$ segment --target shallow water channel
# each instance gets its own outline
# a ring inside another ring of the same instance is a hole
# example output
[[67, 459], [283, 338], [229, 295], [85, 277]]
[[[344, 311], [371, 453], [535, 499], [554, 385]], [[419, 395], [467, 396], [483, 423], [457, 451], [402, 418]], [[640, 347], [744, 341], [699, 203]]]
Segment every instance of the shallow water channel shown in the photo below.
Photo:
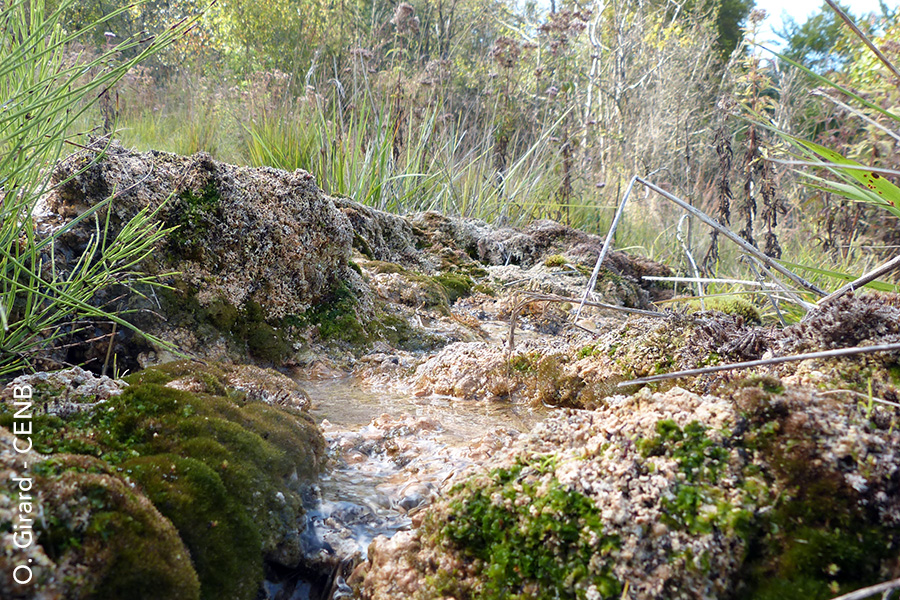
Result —
[[424, 397], [371, 388], [352, 377], [299, 382], [312, 399], [311, 413], [321, 426], [328, 444], [328, 465], [320, 480], [318, 492], [308, 513], [307, 531], [304, 538], [307, 554], [321, 556], [317, 570], [334, 570], [327, 581], [313, 582], [312, 573], [297, 574], [292, 581], [268, 586], [269, 597], [287, 600], [347, 598], [350, 590], [342, 580], [364, 558], [369, 544], [376, 535], [390, 536], [411, 526], [413, 516], [439, 494], [441, 490], [466, 469], [485, 460], [508, 439], [528, 430], [547, 415], [546, 410], [489, 401], [470, 401], [438, 396]]

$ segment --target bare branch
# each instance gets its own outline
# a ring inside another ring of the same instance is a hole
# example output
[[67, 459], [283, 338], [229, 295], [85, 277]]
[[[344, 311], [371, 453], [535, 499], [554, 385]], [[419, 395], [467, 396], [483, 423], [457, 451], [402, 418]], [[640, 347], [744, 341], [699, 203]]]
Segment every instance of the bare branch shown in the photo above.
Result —
[[889, 261], [883, 264], [853, 281], [845, 285], [817, 302], [817, 306], [821, 306], [831, 301], [857, 289], [894, 270], [900, 267], [900, 254]]
[[894, 580], [860, 589], [840, 596], [833, 599], [834, 600], [863, 600], [870, 597], [875, 594], [900, 589], [900, 578]]
[[878, 352], [888, 352], [900, 350], [900, 343], [892, 344], [846, 348], [803, 354], [729, 364], [712, 366], [704, 368], [680, 371], [620, 382], [617, 387], [624, 387], [630, 385], [644, 384], [683, 377], [687, 377], [729, 370], [735, 370], [813, 359], [826, 358]]

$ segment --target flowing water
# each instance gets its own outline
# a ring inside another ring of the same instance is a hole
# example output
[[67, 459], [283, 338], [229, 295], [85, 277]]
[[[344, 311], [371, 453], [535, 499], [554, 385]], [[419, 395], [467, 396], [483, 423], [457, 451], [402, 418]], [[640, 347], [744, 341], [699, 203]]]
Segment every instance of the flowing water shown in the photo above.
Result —
[[321, 568], [332, 568], [334, 572], [327, 582], [310, 587], [303, 581], [294, 581], [290, 595], [283, 589], [270, 588], [270, 598], [348, 598], [349, 590], [342, 581], [348, 570], [365, 557], [368, 545], [377, 534], [388, 536], [410, 527], [413, 515], [437, 496], [442, 488], [464, 470], [486, 459], [509, 438], [529, 429], [546, 415], [546, 410], [489, 401], [470, 401], [438, 396], [417, 397], [413, 395], [372, 389], [351, 377], [299, 382], [312, 399], [311, 413], [320, 424], [328, 443], [328, 465], [321, 477], [316, 502], [308, 511], [306, 542], [307, 555], [320, 555]]

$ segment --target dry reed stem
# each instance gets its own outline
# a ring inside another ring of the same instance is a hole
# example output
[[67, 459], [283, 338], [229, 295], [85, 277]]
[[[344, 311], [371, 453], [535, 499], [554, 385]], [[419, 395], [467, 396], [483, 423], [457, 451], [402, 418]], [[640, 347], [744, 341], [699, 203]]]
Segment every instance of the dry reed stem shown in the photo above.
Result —
[[605, 238], [603, 247], [590, 277], [583, 296], [576, 313], [576, 320], [580, 315], [581, 311], [586, 304], [588, 298], [596, 283], [599, 272], [603, 262], [611, 246], [611, 243], [635, 182], [639, 179], [636, 176], [630, 181], [622, 200], [618, 207], [609, 230]]
[[782, 287], [774, 283], [770, 283], [748, 280], [724, 278], [696, 277], [674, 276], [642, 276], [641, 279], [648, 281], [662, 281], [692, 283], [694, 282], [709, 283], [717, 283], [733, 285], [743, 285], [761, 287], [775, 288], [779, 289]]
[[680, 371], [620, 382], [617, 387], [624, 387], [630, 385], [644, 384], [683, 377], [687, 377], [729, 370], [736, 370], [805, 360], [809, 359], [828, 358], [868, 353], [896, 351], [900, 350], [900, 343], [846, 348], [773, 358], [700, 368]]
[[894, 75], [895, 77], [900, 78], [900, 72], [874, 44], [869, 39], [856, 25], [842, 9], [832, 0], [824, 0], [838, 15], [848, 26]]
[[855, 290], [900, 267], [900, 254], [889, 261], [872, 270], [821, 299], [817, 302], [816, 306], [819, 307], [829, 302]]
[[676, 204], [722, 234], [736, 244], [743, 250], [757, 259], [763, 264], [777, 271], [798, 285], [820, 296], [826, 296], [827, 292], [795, 274], [735, 234], [729, 229], [708, 216], [703, 212], [650, 182], [636, 176], [635, 180]]
[[602, 264], [609, 250], [611, 243], [634, 184], [638, 182], [676, 204], [729, 239], [763, 264], [777, 271], [798, 285], [820, 296], [824, 297], [828, 295], [825, 291], [790, 271], [735, 234], [728, 228], [708, 216], [703, 212], [641, 177], [635, 176], [631, 180], [623, 198], [617, 209], [615, 216], [604, 241], [603, 246], [576, 313], [577, 320], [595, 285]]
[[900, 578], [894, 580], [860, 589], [840, 596], [831, 600], [863, 600], [870, 597], [875, 594], [880, 593], [885, 593], [885, 598], [889, 598], [892, 594], [886, 594], [900, 588]]

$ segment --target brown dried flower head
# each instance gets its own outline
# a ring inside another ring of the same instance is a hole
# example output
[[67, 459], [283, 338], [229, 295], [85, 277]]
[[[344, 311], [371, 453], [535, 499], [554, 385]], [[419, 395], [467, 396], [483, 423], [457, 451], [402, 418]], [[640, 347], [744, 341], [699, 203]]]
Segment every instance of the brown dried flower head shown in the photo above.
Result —
[[494, 45], [489, 52], [489, 56], [498, 64], [502, 67], [509, 69], [515, 66], [521, 55], [521, 46], [514, 40], [505, 36], [501, 36], [496, 40]]
[[396, 27], [398, 34], [413, 33], [418, 33], [420, 23], [419, 19], [415, 14], [415, 8], [410, 4], [406, 2], [401, 2], [397, 7], [393, 16], [390, 21]]

